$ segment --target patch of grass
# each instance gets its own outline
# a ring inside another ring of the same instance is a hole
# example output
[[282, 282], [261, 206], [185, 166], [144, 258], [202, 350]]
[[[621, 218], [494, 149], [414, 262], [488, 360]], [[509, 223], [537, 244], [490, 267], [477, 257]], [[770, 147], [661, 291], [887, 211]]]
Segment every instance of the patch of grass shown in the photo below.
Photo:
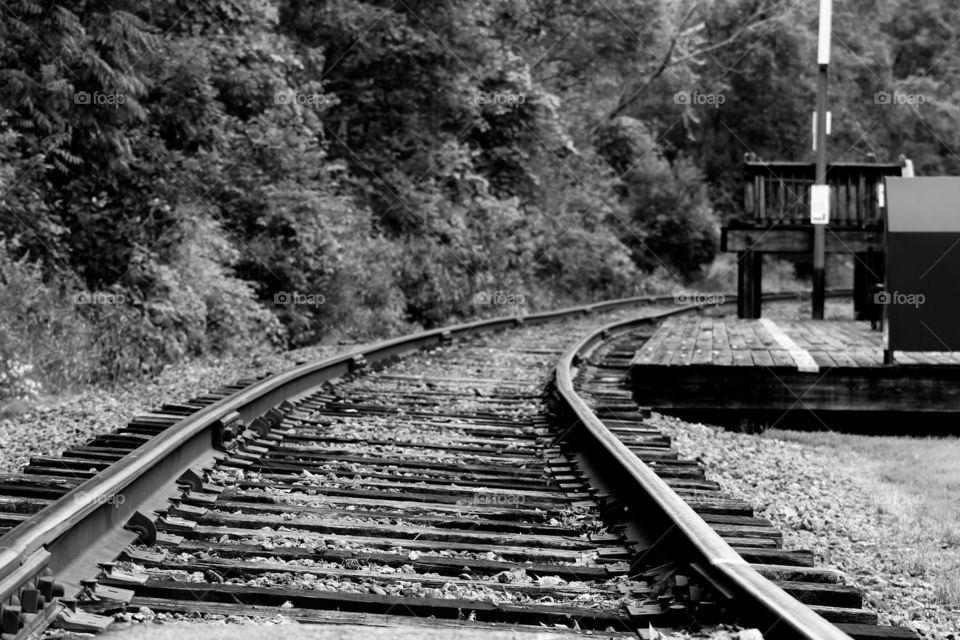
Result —
[[830, 432], [803, 432], [769, 430], [763, 436], [831, 450], [850, 460], [855, 474], [874, 498], [878, 515], [883, 516], [890, 535], [911, 551], [902, 557], [902, 570], [906, 575], [923, 576], [931, 582], [936, 600], [945, 606], [960, 608], [960, 438], [921, 438], [853, 435]]
[[934, 596], [937, 602], [944, 605], [953, 606], [960, 601], [960, 576], [955, 573], [951, 576], [945, 576], [936, 582], [934, 586]]

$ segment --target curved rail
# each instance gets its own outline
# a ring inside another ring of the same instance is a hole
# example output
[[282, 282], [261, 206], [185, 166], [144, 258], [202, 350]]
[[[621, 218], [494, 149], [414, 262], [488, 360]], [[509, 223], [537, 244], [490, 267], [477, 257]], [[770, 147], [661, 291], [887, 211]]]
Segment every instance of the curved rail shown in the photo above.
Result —
[[722, 592], [734, 598], [745, 621], [760, 628], [764, 636], [810, 640], [851, 640], [849, 636], [757, 572], [648, 466], [634, 455], [603, 423], [576, 392], [573, 385], [575, 367], [603, 342], [611, 332], [632, 329], [653, 320], [692, 310], [687, 307], [680, 309], [607, 325], [581, 340], [561, 357], [555, 373], [556, 396], [561, 414], [570, 426], [570, 433], [591, 468], [603, 470], [603, 477], [620, 500], [631, 507], [631, 513], [643, 514], [645, 528], [655, 521], [661, 534], [657, 546], [673, 550], [693, 559], [692, 567]]
[[[330, 381], [370, 364], [383, 363], [409, 353], [469, 334], [485, 333], [517, 325], [543, 323], [571, 316], [675, 300], [673, 295], [633, 297], [534, 314], [499, 317], [432, 330], [380, 342], [372, 346], [297, 367], [255, 383], [175, 423], [97, 475], [80, 484], [0, 538], [0, 607], [16, 606], [13, 597], [23, 598], [25, 591], [42, 591], [48, 604], [60, 596], [76, 593], [82, 580], [95, 573], [97, 564], [114, 559], [117, 550], [136, 540], [141, 531], [126, 526], [132, 522], [153, 522], [145, 513], [165, 509], [170, 498], [181, 493], [177, 482], [186, 471], [201, 469], [215, 462], [224, 438], [237, 436], [236, 430], [264, 415], [285, 401], [293, 400]], [[804, 295], [800, 292], [765, 295], [766, 300], [788, 299]], [[703, 304], [679, 308], [671, 313], [689, 311]], [[737, 297], [725, 294], [727, 305]]]
[[176, 478], [189, 469], [208, 465], [216, 460], [218, 433], [234, 413], [247, 424], [282, 403], [367, 364], [382, 362], [467, 334], [484, 333], [522, 324], [542, 323], [572, 316], [673, 300], [672, 294], [627, 298], [534, 314], [501, 317], [456, 325], [387, 340], [369, 347], [294, 368], [256, 383], [176, 423], [94, 477], [84, 482], [0, 538], [0, 603], [5, 603], [28, 581], [42, 575], [43, 570], [54, 574], [68, 590], [78, 586], [85, 567], [95, 569], [97, 562], [107, 561], [94, 549], [89, 549], [91, 541], [104, 540], [101, 546], [107, 546], [107, 532], [114, 537], [110, 542], [135, 540], [136, 534], [123, 531], [124, 526], [137, 511], [162, 508], [170, 495], [177, 493]]

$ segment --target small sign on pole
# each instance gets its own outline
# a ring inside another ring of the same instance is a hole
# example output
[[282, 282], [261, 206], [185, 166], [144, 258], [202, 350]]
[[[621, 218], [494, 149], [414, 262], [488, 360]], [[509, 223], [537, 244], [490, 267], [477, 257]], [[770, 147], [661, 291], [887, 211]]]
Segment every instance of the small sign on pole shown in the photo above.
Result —
[[811, 223], [816, 224], [827, 224], [829, 221], [829, 185], [813, 185], [811, 188]]
[[[812, 123], [811, 127], [812, 133], [812, 150], [817, 152], [817, 138], [818, 140], [817, 131], [817, 111], [812, 111]], [[826, 121], [826, 129], [825, 134], [829, 136], [831, 132], [832, 112], [827, 110], [825, 119]]]

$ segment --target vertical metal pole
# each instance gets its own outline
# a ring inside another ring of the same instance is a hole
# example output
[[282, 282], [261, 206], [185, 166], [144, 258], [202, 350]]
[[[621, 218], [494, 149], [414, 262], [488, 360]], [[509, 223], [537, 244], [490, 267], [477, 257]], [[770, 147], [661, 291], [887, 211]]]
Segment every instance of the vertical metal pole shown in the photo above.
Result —
[[[816, 166], [815, 185], [826, 185], [826, 104], [827, 82], [827, 65], [821, 63], [818, 77], [816, 149]], [[825, 224], [814, 223], [813, 285], [812, 306], [812, 319], [824, 319], [825, 297]]]
[[[826, 185], [826, 161], [827, 87], [832, 15], [832, 0], [820, 0], [818, 55], [818, 63], [816, 123], [815, 141], [816, 145], [816, 185]], [[823, 319], [825, 302], [825, 224], [815, 223], [814, 228], [812, 319]]]

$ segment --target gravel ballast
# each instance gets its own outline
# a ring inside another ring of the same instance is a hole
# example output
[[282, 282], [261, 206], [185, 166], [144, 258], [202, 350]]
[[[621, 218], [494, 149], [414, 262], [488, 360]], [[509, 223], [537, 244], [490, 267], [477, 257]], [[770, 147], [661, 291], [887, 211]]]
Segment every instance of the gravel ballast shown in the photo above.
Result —
[[[893, 519], [878, 503], [878, 499], [856, 475], [857, 460], [824, 447], [813, 447], [769, 438], [731, 432], [656, 415], [656, 425], [674, 437], [675, 445], [683, 456], [703, 459], [710, 478], [718, 481], [728, 493], [756, 504], [760, 516], [769, 518], [784, 531], [786, 548], [813, 548], [823, 565], [835, 567], [849, 575], [851, 584], [863, 590], [868, 607], [878, 611], [882, 623], [905, 625], [934, 640], [957, 640], [960, 636], [960, 611], [936, 603], [930, 582], [922, 576], [905, 575], [892, 559], [910, 548], [911, 541], [895, 530]], [[164, 402], [182, 400], [237, 379], [282, 371], [301, 361], [314, 360], [357, 349], [361, 344], [319, 346], [284, 353], [188, 364], [172, 368], [153, 379], [110, 389], [90, 390], [80, 395], [36, 405], [24, 414], [0, 420], [0, 471], [14, 473], [33, 456], [51, 455], [126, 424], [136, 414], [148, 411]]]
[[82, 444], [93, 437], [125, 426], [135, 415], [150, 411], [164, 403], [182, 401], [236, 380], [280, 372], [293, 367], [296, 363], [317, 360], [360, 348], [361, 344], [315, 346], [279, 353], [193, 362], [170, 367], [155, 377], [120, 386], [87, 389], [74, 395], [54, 399], [46, 398], [31, 402], [27, 411], [14, 416], [0, 419], [0, 473], [16, 473], [34, 456], [57, 456], [65, 449]]
[[823, 446], [810, 446], [765, 436], [740, 433], [654, 414], [653, 423], [673, 437], [675, 449], [683, 456], [704, 462], [708, 477], [718, 482], [727, 493], [755, 504], [758, 516], [768, 518], [783, 531], [785, 549], [813, 549], [820, 565], [842, 570], [848, 582], [864, 592], [865, 607], [877, 611], [881, 624], [909, 626], [928, 639], [949, 640], [960, 638], [960, 611], [937, 601], [934, 585], [927, 576], [908, 575], [902, 571], [902, 556], [916, 544], [914, 534], [900, 529], [896, 516], [885, 509], [881, 497], [872, 492], [873, 482], [863, 475], [870, 465], [849, 451], [839, 452]]

